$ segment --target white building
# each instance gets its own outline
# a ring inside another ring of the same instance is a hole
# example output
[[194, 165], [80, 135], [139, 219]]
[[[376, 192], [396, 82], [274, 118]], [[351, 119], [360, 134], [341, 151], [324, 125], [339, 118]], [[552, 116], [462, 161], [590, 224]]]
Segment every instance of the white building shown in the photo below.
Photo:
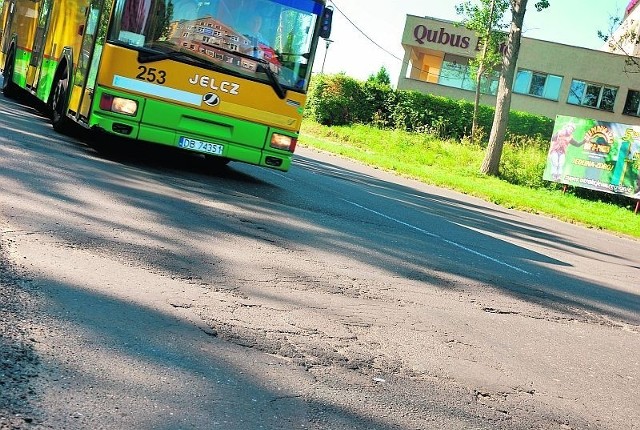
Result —
[[625, 10], [624, 16], [620, 25], [613, 33], [609, 39], [604, 45], [603, 50], [607, 51], [636, 57], [640, 57], [640, 44], [636, 43], [640, 35], [640, 4], [640, 0], [631, 0]]

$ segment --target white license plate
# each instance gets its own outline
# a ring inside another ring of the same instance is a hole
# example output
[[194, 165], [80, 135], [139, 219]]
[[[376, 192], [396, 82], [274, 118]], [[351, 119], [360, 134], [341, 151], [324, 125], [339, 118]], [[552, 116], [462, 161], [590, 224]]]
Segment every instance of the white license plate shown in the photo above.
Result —
[[177, 145], [181, 148], [190, 150], [209, 154], [222, 155], [224, 147], [225, 146], [213, 143], [185, 137], [181, 136]]

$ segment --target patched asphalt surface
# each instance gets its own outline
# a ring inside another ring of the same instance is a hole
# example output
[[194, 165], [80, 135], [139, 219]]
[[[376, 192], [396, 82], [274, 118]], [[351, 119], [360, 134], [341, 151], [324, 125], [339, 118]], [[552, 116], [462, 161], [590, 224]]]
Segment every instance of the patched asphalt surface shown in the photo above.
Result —
[[2, 103], [0, 150], [2, 184], [0, 191], [0, 291], [2, 375], [1, 428], [100, 428], [341, 429], [636, 429], [640, 420], [636, 393], [640, 364], [640, 296], [637, 285], [640, 267], [636, 241], [502, 208], [469, 197], [423, 185], [301, 147], [293, 170], [286, 175], [236, 164], [212, 174], [201, 162], [173, 154], [153, 157], [145, 150], [128, 150], [117, 156], [100, 154], [78, 141], [53, 134], [46, 119], [21, 105]]

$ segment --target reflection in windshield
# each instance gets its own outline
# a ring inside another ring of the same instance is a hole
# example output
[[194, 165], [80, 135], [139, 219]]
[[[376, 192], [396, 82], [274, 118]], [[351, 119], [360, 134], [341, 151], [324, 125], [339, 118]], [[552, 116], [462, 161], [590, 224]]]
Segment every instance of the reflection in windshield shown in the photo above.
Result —
[[187, 52], [236, 73], [240, 73], [267, 81], [274, 78], [269, 77], [260, 63], [264, 64], [281, 85], [291, 88], [306, 89], [309, 73], [309, 54], [312, 48], [312, 37], [321, 7], [313, 0], [138, 0], [118, 0], [115, 10], [114, 24], [109, 38], [135, 47], [151, 49], [159, 54], [178, 51]]

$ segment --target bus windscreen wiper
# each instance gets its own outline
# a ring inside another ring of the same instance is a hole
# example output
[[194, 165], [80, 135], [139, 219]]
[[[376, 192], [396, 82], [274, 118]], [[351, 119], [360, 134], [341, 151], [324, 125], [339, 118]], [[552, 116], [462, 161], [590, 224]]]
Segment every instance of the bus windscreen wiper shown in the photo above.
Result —
[[277, 95], [280, 99], [284, 99], [286, 96], [286, 92], [284, 88], [283, 88], [274, 72], [273, 72], [269, 66], [269, 64], [266, 60], [260, 59], [255, 59], [258, 63], [258, 68], [263, 70], [269, 79]]
[[[224, 67], [217, 65], [189, 52], [181, 51], [168, 51], [166, 52], [145, 48], [138, 50], [138, 60], [141, 64], [155, 62], [170, 59], [185, 59], [200, 66], [204, 66], [208, 68], [220, 70], [225, 70]], [[268, 61], [237, 51], [231, 50], [223, 47], [215, 46], [215, 48], [236, 56], [254, 61], [258, 64], [257, 69], [264, 72], [267, 76], [272, 87], [279, 98], [283, 100], [286, 96], [286, 90], [283, 88], [274, 72], [270, 69]]]
[[139, 50], [138, 53], [138, 60], [141, 64], [160, 61], [167, 59], [182, 59], [185, 57], [192, 62], [198, 63], [196, 65], [201, 65], [212, 66], [212, 63], [188, 52], [180, 51], [172, 51], [166, 52], [151, 50]]
[[171, 52], [166, 52], [158, 51], [147, 49], [139, 49], [138, 52], [138, 62], [143, 64], [153, 62], [160, 61], [171, 58]]
[[170, 51], [166, 52], [147, 49], [138, 51], [138, 62], [142, 64], [160, 61], [168, 59], [180, 60], [187, 63], [207, 68], [208, 69], [224, 72], [228, 72], [226, 68], [218, 64], [209, 61], [196, 55], [183, 51]]
[[249, 54], [244, 53], [219, 46], [215, 46], [215, 48], [221, 50], [230, 54], [238, 56], [258, 63], [258, 68], [264, 72], [267, 76], [273, 88], [277, 95], [280, 99], [284, 99], [286, 96], [286, 90], [283, 88], [274, 72], [269, 66], [269, 62], [263, 59], [255, 57]]

